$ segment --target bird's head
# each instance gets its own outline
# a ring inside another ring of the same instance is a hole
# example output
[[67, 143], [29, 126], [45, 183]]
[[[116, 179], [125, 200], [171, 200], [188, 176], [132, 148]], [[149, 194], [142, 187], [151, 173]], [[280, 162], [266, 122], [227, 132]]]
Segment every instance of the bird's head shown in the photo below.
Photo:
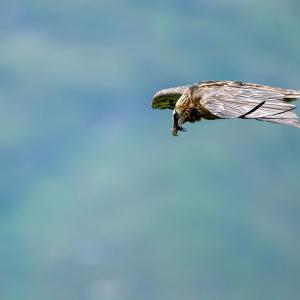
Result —
[[186, 130], [182, 127], [181, 126], [184, 122], [184, 117], [181, 112], [180, 112], [175, 109], [173, 111], [173, 121], [171, 131], [173, 136], [177, 136], [178, 135], [177, 132], [180, 131], [184, 131]]
[[159, 91], [153, 96], [152, 103], [151, 105], [153, 109], [173, 109], [173, 125], [171, 131], [174, 136], [176, 136], [178, 131], [184, 131], [184, 129], [180, 126], [184, 123], [184, 119], [179, 111], [180, 109], [179, 107], [175, 108], [180, 98], [188, 91], [191, 86], [192, 85], [184, 85], [186, 86], [181, 86], [172, 88], [164, 89], [160, 91]]

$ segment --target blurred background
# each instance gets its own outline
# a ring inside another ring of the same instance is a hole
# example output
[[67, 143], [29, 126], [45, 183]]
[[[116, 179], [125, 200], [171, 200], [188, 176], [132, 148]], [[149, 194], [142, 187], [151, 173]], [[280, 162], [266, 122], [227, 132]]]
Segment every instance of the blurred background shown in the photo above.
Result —
[[136, 0], [58, 0], [2, 0], [0, 6], [0, 160], [0, 300], [61, 300], [154, 300], [299, 299], [300, 287], [300, 130], [256, 121], [208, 121], [186, 126], [188, 131], [176, 138], [170, 135], [171, 111], [152, 111], [150, 105], [152, 96], [158, 89], [205, 80], [229, 79], [300, 89], [300, 2], [296, 0], [247, 0], [243, 1], [191, 0], [140, 1]]

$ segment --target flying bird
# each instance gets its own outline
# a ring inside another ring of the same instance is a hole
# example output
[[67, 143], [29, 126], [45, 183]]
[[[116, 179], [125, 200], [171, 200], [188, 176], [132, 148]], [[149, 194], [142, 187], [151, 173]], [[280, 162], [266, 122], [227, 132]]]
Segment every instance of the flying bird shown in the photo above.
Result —
[[236, 81], [203, 81], [194, 84], [165, 89], [158, 91], [152, 98], [152, 109], [173, 109], [173, 122], [171, 131], [174, 136], [177, 136], [178, 131], [186, 131], [181, 125], [187, 122], [196, 122], [205, 119], [209, 120], [238, 118], [243, 119], [253, 119], [281, 124], [300, 128], [297, 115], [292, 111], [297, 107], [290, 103], [300, 97], [300, 90], [296, 90], [286, 89]]

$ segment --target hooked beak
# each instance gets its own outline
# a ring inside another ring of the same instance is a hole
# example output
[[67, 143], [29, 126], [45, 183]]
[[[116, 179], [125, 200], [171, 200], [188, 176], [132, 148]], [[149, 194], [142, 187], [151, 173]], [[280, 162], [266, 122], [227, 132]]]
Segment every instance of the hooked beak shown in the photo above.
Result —
[[173, 127], [172, 126], [171, 132], [173, 136], [178, 136], [177, 131], [178, 131], [177, 128]]

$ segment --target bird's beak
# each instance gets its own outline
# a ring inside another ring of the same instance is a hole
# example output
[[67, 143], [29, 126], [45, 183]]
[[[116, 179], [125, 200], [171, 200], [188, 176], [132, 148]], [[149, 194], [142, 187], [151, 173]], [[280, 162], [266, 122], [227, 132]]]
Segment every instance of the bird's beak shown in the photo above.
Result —
[[176, 127], [172, 127], [171, 131], [173, 136], [178, 136], [177, 132], [177, 128]]

